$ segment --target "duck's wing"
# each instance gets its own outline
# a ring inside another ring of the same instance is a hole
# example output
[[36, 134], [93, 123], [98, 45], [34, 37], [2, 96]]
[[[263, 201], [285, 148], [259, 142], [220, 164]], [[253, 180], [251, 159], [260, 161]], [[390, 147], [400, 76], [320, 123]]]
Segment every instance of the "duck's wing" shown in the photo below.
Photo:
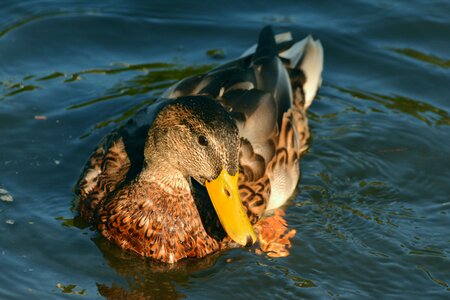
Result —
[[321, 74], [323, 66], [323, 51], [320, 42], [309, 37], [295, 43], [289, 33], [274, 36], [271, 27], [266, 27], [261, 32], [257, 46], [250, 47], [242, 57], [207, 73], [188, 78], [180, 82], [168, 91], [165, 96], [171, 98], [198, 94], [207, 95], [216, 99], [232, 114], [236, 121], [242, 141], [240, 159], [241, 172], [240, 179], [241, 196], [252, 218], [258, 218], [268, 209], [273, 209], [282, 205], [295, 189], [299, 176], [299, 157], [306, 148], [306, 142], [309, 136], [305, 112], [312, 102], [321, 83]]
[[98, 209], [98, 205], [119, 187], [133, 179], [141, 172], [144, 159], [144, 147], [148, 131], [160, 109], [169, 103], [167, 99], [162, 99], [152, 105], [139, 111], [136, 115], [122, 126], [104, 138], [97, 147], [88, 160], [75, 186], [76, 202], [75, 204], [80, 212], [80, 215], [87, 220], [91, 221]]
[[105, 200], [109, 193], [113, 192], [120, 183], [125, 179], [130, 167], [130, 161], [125, 149], [122, 136], [121, 137], [116, 130], [103, 139], [89, 158], [74, 188], [75, 196], [75, 206], [80, 213], [81, 217], [91, 222], [94, 218], [100, 203]]

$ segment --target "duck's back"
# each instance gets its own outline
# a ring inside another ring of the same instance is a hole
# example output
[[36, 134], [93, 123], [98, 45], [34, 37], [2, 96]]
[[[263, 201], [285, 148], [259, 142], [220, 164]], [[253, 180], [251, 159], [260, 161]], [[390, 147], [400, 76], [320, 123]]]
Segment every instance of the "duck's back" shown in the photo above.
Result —
[[165, 95], [170, 98], [198, 94], [207, 95], [216, 99], [232, 114], [238, 126], [242, 142], [240, 157], [240, 190], [243, 201], [248, 210], [249, 217], [255, 222], [265, 212], [279, 207], [290, 197], [296, 188], [300, 173], [299, 162], [302, 152], [306, 151], [309, 134], [306, 116], [306, 110], [311, 104], [321, 83], [321, 74], [323, 66], [323, 50], [319, 41], [314, 41], [310, 36], [298, 42], [293, 41], [290, 33], [274, 36], [271, 27], [266, 27], [261, 32], [257, 46], [250, 47], [240, 59], [231, 62], [204, 74], [185, 79], [169, 90]]

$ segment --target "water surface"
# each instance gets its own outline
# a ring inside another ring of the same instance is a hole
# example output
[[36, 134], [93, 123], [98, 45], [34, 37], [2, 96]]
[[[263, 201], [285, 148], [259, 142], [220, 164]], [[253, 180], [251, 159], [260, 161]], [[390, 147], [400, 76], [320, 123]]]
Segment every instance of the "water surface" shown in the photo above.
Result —
[[[410, 1], [403, 4], [386, 1], [317, 1], [303, 4], [293, 1], [199, 3], [132, 1], [120, 4], [115, 1], [7, 1], [0, 3], [0, 181], [0, 299], [31, 299], [160, 298], [227, 299], [231, 293], [240, 299], [285, 299], [312, 298], [335, 299], [388, 298], [417, 299], [448, 298], [450, 294], [450, 218], [450, 95], [450, 25], [448, 1]], [[290, 31], [298, 38], [310, 33], [322, 41], [325, 51], [324, 85], [309, 112], [312, 137], [309, 150], [302, 160], [302, 178], [296, 194], [286, 207], [286, 217], [291, 227], [297, 229], [290, 257], [278, 259], [266, 258], [246, 249], [237, 249], [216, 254], [202, 260], [186, 260], [170, 268], [120, 251], [76, 219], [71, 207], [73, 186], [87, 158], [100, 139], [135, 113], [139, 108], [149, 105], [171, 84], [187, 76], [208, 70], [237, 56], [256, 41], [259, 30], [266, 24], [272, 24], [277, 32]], [[207, 55], [216, 48], [221, 55]]]

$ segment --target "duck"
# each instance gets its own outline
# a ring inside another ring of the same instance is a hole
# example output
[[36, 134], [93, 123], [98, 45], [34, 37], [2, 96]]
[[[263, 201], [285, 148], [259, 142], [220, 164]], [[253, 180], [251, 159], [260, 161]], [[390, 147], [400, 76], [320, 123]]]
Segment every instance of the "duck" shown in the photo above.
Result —
[[[285, 232], [286, 224], [279, 211], [273, 217], [283, 230], [270, 228], [270, 214], [282, 207], [295, 191], [300, 177], [300, 159], [308, 147], [309, 131], [306, 113], [317, 93], [322, 81], [323, 49], [320, 41], [308, 36], [301, 40], [295, 40], [289, 32], [275, 35], [272, 26], [262, 28], [257, 43], [248, 49], [238, 58], [203, 74], [199, 74], [182, 80], [171, 87], [154, 103], [138, 112], [122, 126], [114, 130], [101, 141], [89, 158], [75, 186], [76, 208], [79, 216], [88, 221], [102, 236], [122, 249], [166, 263], [172, 264], [184, 258], [202, 258], [212, 253], [235, 247], [248, 247], [274, 232]], [[264, 243], [267, 250], [280, 248], [281, 253], [286, 253], [292, 231], [288, 236], [277, 233], [272, 240], [278, 244]]]

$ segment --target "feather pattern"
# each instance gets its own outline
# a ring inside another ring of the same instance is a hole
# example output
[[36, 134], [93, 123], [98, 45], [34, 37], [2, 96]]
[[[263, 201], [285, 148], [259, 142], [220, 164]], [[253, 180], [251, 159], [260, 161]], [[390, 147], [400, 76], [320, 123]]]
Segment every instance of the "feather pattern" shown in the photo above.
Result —
[[[135, 117], [103, 140], [89, 159], [75, 188], [80, 215], [96, 225], [102, 235], [122, 248], [166, 262], [172, 263], [186, 257], [202, 257], [224, 248], [236, 246], [227, 236], [221, 227], [204, 187], [194, 179], [174, 176], [164, 181], [157, 178], [166, 176], [168, 169], [157, 170], [150, 175], [145, 172], [146, 160], [145, 154], [151, 144], [149, 131], [162, 111], [180, 97], [199, 96], [215, 99], [233, 119], [237, 127], [240, 141], [239, 152], [239, 193], [251, 223], [255, 224], [267, 213], [283, 205], [296, 189], [300, 174], [299, 161], [307, 146], [309, 135], [306, 113], [320, 86], [323, 63], [323, 52], [321, 44], [309, 36], [302, 41], [294, 42], [290, 33], [274, 36], [271, 27], [266, 27], [261, 32], [258, 44], [245, 52], [242, 57], [204, 74], [200, 74], [183, 80], [168, 90], [157, 103], [137, 113]], [[188, 153], [190, 145], [178, 144], [178, 151], [188, 159], [194, 154]], [[175, 184], [176, 179], [184, 184]]]

